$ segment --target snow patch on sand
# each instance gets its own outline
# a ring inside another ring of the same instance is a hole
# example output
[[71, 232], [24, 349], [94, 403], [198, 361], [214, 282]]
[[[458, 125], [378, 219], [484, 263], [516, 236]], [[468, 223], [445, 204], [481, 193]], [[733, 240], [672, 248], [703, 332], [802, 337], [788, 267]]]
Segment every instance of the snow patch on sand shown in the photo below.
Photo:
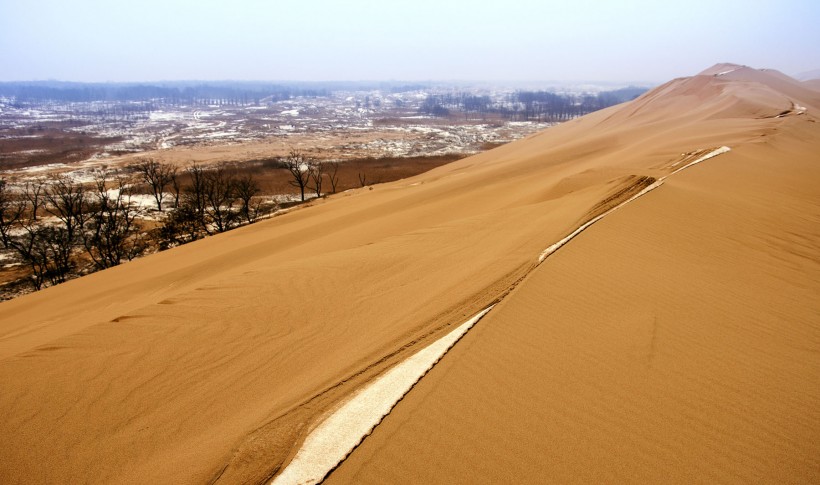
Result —
[[740, 66], [728, 70], [717, 73], [715, 76], [722, 76], [738, 70], [742, 68], [744, 66]]
[[727, 152], [731, 150], [731, 148], [727, 146], [722, 146], [704, 155], [684, 166], [676, 170], [670, 174], [660, 179], [663, 180], [670, 176], [674, 175], [679, 172], [696, 164], [700, 163], [713, 157]]
[[489, 306], [446, 335], [397, 365], [357, 392], [337, 409], [329, 414], [308, 436], [294, 458], [281, 474], [272, 481], [271, 485], [290, 484], [307, 484], [318, 483], [348, 455], [375, 427], [392, 409], [395, 405], [444, 355], [468, 330], [494, 307]]

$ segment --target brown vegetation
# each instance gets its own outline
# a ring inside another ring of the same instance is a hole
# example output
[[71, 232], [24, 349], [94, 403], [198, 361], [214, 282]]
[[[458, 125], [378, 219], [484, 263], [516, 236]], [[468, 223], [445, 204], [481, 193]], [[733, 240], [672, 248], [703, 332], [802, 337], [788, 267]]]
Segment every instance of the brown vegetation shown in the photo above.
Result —
[[[361, 186], [359, 175], [366, 174], [367, 184], [384, 183], [410, 177], [463, 158], [461, 154], [442, 155], [411, 157], [378, 157], [357, 158], [341, 161], [325, 161], [325, 182], [333, 186], [329, 179], [329, 172], [335, 173], [336, 193]], [[295, 187], [289, 182], [294, 181], [293, 175], [283, 166], [281, 158], [260, 159], [238, 162], [225, 162], [238, 176], [251, 175], [258, 184], [262, 195], [287, 194], [300, 194], [298, 183]], [[302, 157], [310, 159], [309, 155], [301, 153]], [[311, 185], [309, 179], [305, 186]]]
[[96, 153], [105, 145], [121, 141], [116, 137], [102, 138], [67, 130], [72, 125], [68, 122], [62, 123], [46, 123], [26, 128], [10, 128], [0, 129], [0, 169], [5, 170], [37, 166], [55, 163], [66, 163], [83, 161]]

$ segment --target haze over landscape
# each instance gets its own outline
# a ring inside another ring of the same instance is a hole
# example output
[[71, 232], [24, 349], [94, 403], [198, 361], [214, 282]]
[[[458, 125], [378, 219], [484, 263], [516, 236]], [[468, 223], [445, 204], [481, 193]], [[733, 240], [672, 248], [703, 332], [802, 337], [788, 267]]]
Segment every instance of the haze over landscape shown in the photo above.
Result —
[[0, 9], [0, 80], [133, 81], [184, 80], [469, 80], [659, 82], [696, 72], [716, 62], [727, 61], [777, 69], [789, 75], [820, 67], [820, 32], [816, 27], [820, 14], [820, 4], [810, 0], [765, 1], [755, 0], [664, 2], [633, 0], [620, 2], [515, 0], [486, 2], [415, 0], [383, 2], [360, 0], [341, 2], [309, 0], [223, 2], [213, 0], [120, 2], [47, 0], [42, 2], [1, 2]]
[[646, 2], [336, 2], [251, 2], [239, 4], [152, 1], [118, 7], [102, 2], [0, 5], [0, 293], [0, 377], [0, 483], [368, 483], [820, 483], [820, 175], [820, 9], [815, 2], [691, 2], [672, 6]]

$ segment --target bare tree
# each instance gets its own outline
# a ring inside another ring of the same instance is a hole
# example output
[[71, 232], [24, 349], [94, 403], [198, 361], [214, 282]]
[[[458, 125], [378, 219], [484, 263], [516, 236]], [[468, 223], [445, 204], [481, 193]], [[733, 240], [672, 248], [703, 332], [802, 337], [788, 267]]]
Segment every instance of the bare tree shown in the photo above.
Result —
[[75, 182], [68, 176], [61, 175], [53, 178], [45, 190], [44, 197], [47, 203], [46, 210], [60, 220], [63, 224], [68, 241], [75, 243], [84, 224], [86, 204], [86, 195], [85, 190], [81, 183]]
[[[220, 165], [216, 169], [205, 172], [204, 181], [204, 193], [206, 205], [206, 226], [212, 224], [215, 228], [217, 232], [224, 232], [230, 229], [236, 221], [236, 213], [233, 208], [236, 200], [235, 191], [235, 184], [233, 175]], [[206, 232], [210, 230], [205, 227]]]
[[331, 185], [331, 191], [335, 194], [337, 190], [338, 181], [339, 179], [338, 175], [339, 161], [332, 161], [328, 162], [329, 168], [327, 172], [329, 181]]
[[20, 223], [23, 232], [10, 241], [10, 246], [18, 252], [21, 258], [31, 271], [31, 282], [34, 290], [39, 291], [44, 285], [48, 271], [48, 258], [40, 258], [41, 250], [37, 247], [42, 236], [41, 232], [42, 228], [34, 224], [30, 221]]
[[26, 231], [33, 240], [32, 248], [27, 257], [34, 260], [29, 263], [45, 269], [45, 277], [53, 285], [66, 281], [76, 269], [75, 250], [80, 243], [87, 214], [88, 200], [86, 191], [82, 184], [63, 174], [51, 179], [44, 189], [44, 209], [61, 221], [61, 225], [55, 226], [47, 224], [38, 226], [33, 220], [28, 221]]
[[301, 201], [305, 201], [305, 189], [310, 179], [309, 160], [303, 153], [297, 150], [291, 150], [289, 155], [284, 159], [283, 163], [286, 169], [289, 171], [293, 178], [294, 179], [289, 182], [292, 186], [300, 188]]
[[178, 209], [172, 211], [158, 231], [158, 246], [161, 251], [171, 247], [187, 243], [200, 238], [202, 234], [201, 224], [198, 215], [192, 206], [189, 205], [183, 200]]
[[23, 232], [11, 240], [11, 245], [19, 254], [21, 258], [32, 271], [31, 280], [34, 290], [39, 290], [47, 283], [55, 285], [66, 281], [75, 268], [76, 264], [73, 255], [74, 243], [68, 235], [64, 227], [40, 224], [36, 223], [29, 218], [19, 224]]
[[259, 214], [259, 205], [252, 206], [253, 199], [260, 191], [259, 186], [253, 178], [251, 174], [247, 174], [244, 176], [240, 177], [235, 180], [235, 195], [242, 202], [239, 211], [240, 216], [248, 222], [246, 223], [251, 223], [255, 221]]
[[206, 179], [204, 167], [195, 163], [185, 169], [190, 179], [190, 185], [186, 186], [183, 196], [182, 205], [186, 206], [186, 211], [190, 212], [194, 217], [203, 230], [210, 234], [205, 218], [206, 200], [205, 191], [206, 193]]
[[67, 281], [76, 268], [76, 261], [73, 256], [76, 242], [64, 227], [45, 226], [39, 228], [39, 237], [36, 242], [35, 249], [38, 258], [45, 263], [46, 275], [52, 285], [55, 285]]
[[15, 198], [13, 195], [9, 185], [5, 179], [0, 179], [0, 241], [7, 250], [10, 246], [12, 228], [21, 218], [25, 209], [25, 203]]
[[173, 166], [170, 176], [170, 182], [172, 190], [172, 194], [174, 198], [173, 203], [173, 208], [177, 210], [180, 206], [181, 183], [177, 168]]
[[211, 233], [206, 217], [206, 177], [204, 168], [193, 162], [185, 171], [191, 184], [183, 186], [180, 175], [176, 174], [172, 179], [172, 184], [177, 198], [176, 207], [165, 220], [158, 232], [158, 247], [162, 250], [199, 239], [202, 235]]
[[42, 207], [44, 200], [44, 191], [46, 183], [44, 179], [40, 178], [32, 182], [26, 182], [24, 189], [24, 196], [30, 204], [31, 216], [32, 221], [36, 221], [38, 210]]
[[140, 210], [131, 202], [131, 189], [125, 178], [118, 174], [114, 173], [113, 187], [109, 188], [109, 173], [101, 170], [95, 174], [96, 191], [89, 205], [89, 214], [83, 235], [83, 242], [87, 252], [97, 269], [103, 269], [121, 264], [125, 260], [131, 260], [143, 253], [147, 248], [147, 240], [136, 220]]
[[142, 179], [151, 188], [152, 194], [156, 202], [158, 211], [162, 211], [162, 203], [165, 193], [165, 188], [172, 182], [175, 177], [176, 169], [169, 164], [164, 164], [153, 159], [148, 159], [137, 164], [136, 168]]
[[367, 184], [366, 177], [366, 173], [362, 171], [358, 171], [358, 179], [360, 183], [361, 187], [365, 187]]
[[[49, 192], [54, 201], [54, 212], [62, 222], [69, 221], [65, 226], [55, 226], [36, 221], [36, 211], [27, 204], [27, 196], [24, 189], [22, 196], [15, 199], [12, 198], [5, 181], [0, 181], [0, 231], [2, 235], [4, 247], [14, 249], [31, 271], [31, 281], [35, 290], [41, 289], [46, 283], [57, 284], [68, 279], [77, 265], [73, 257], [76, 240], [76, 235], [80, 228], [82, 215], [77, 216], [78, 206], [82, 207], [78, 200], [82, 199], [82, 191], [77, 189], [69, 180], [60, 179], [59, 188]], [[10, 231], [13, 226], [21, 230], [13, 236]], [[38, 197], [34, 203], [39, 205], [43, 200]], [[49, 194], [45, 192], [46, 199]]]
[[317, 198], [321, 197], [321, 193], [323, 178], [325, 170], [325, 166], [324, 162], [320, 161], [313, 160], [308, 163], [308, 173], [310, 178], [313, 182], [313, 189], [316, 193]]

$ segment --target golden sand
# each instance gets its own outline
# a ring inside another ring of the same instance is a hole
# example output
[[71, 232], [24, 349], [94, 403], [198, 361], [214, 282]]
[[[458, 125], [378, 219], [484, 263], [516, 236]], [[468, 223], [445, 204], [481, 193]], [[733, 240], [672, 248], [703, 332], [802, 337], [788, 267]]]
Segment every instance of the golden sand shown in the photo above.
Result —
[[[812, 482], [820, 475], [820, 298], [820, 127], [820, 93], [775, 72], [741, 68], [671, 81], [640, 98], [407, 180], [339, 194], [281, 216], [0, 304], [0, 482], [246, 483], [267, 481], [287, 464], [317, 421], [358, 389], [499, 299], [504, 299], [434, 367], [327, 480], [335, 483], [552, 481], [613, 482]], [[721, 145], [731, 150], [666, 179], [663, 185], [589, 227], [536, 268], [541, 250], [635, 194], [648, 179], [659, 179]]]

